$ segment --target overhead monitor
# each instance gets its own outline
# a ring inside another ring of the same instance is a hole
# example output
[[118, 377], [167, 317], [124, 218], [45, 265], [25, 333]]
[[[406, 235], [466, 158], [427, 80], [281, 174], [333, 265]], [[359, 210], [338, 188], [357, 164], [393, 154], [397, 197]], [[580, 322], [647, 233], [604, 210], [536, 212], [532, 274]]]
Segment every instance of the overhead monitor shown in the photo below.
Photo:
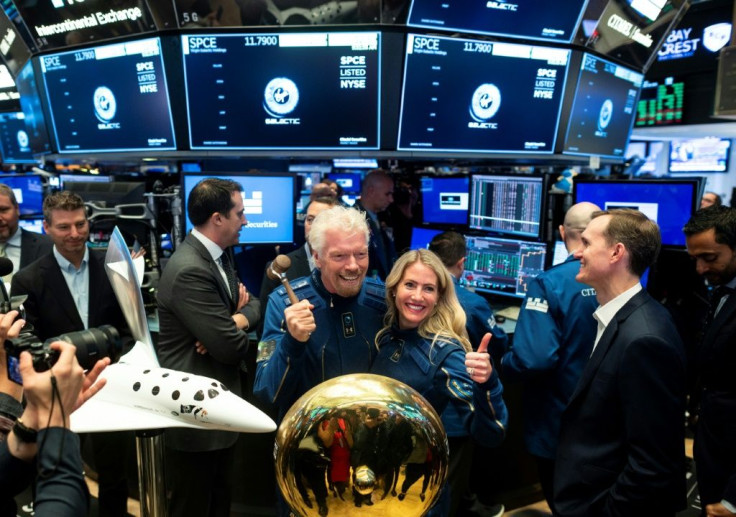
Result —
[[176, 146], [159, 37], [41, 56], [40, 62], [55, 135], [60, 153], [162, 150], [175, 150]]
[[542, 220], [544, 212], [546, 192], [547, 191], [545, 177], [539, 176], [472, 175], [471, 180], [471, 189], [469, 219], [470, 228], [507, 235], [538, 239], [542, 238], [543, 227]]
[[[198, 182], [209, 177], [216, 177], [237, 182], [243, 187], [244, 213], [248, 223], [240, 229], [239, 244], [281, 244], [294, 242], [295, 216], [295, 175], [270, 173], [223, 174], [182, 174], [182, 182], [185, 213], [191, 191]], [[186, 221], [187, 232], [193, 228], [187, 214]]]
[[0, 183], [6, 184], [12, 189], [19, 206], [20, 216], [36, 216], [43, 214], [43, 184], [40, 176], [31, 174], [15, 175], [10, 175], [0, 174]]
[[412, 231], [410, 245], [410, 249], [414, 250], [422, 248], [428, 249], [430, 243], [435, 236], [443, 232], [443, 230], [424, 227], [412, 227]]
[[603, 55], [613, 58], [638, 70], [646, 71], [656, 57], [656, 52], [678, 19], [683, 8], [687, 8], [688, 0], [590, 0], [578, 32], [575, 42]]
[[542, 153], [553, 153], [570, 52], [566, 49], [443, 37], [408, 34], [399, 128], [398, 149], [408, 151]]
[[27, 62], [20, 72], [16, 79], [16, 84], [18, 91], [21, 96], [21, 109], [24, 114], [30, 149], [33, 154], [45, 154], [50, 152], [51, 150], [44, 113], [42, 107], [38, 87], [33, 66], [33, 60]]
[[564, 7], [557, 3], [544, 0], [486, 1], [488, 2], [461, 0], [412, 0], [407, 25], [435, 29], [466, 32], [535, 40], [546, 40], [569, 43], [574, 36], [586, 0], [570, 0], [564, 3]]
[[678, 140], [670, 142], [670, 148], [669, 173], [699, 173], [728, 172], [731, 149], [731, 139], [711, 137], [694, 139]]
[[99, 41], [104, 39], [129, 35], [155, 30], [155, 25], [146, 3], [139, 0], [81, 0], [14, 0], [18, 10], [39, 49], [55, 48]]
[[[17, 90], [14, 79], [6, 65], [0, 63], [0, 112], [16, 112], [20, 110], [20, 96]], [[2, 44], [0, 40], [0, 49]]]
[[676, 80], [673, 76], [661, 80], [653, 81], [643, 81], [641, 93], [637, 106], [637, 112], [634, 127], [646, 127], [683, 124], [685, 82]]
[[311, 32], [305, 33], [210, 34], [182, 36], [190, 143], [192, 149], [314, 149], [339, 150], [379, 149], [380, 56], [381, 36], [379, 32]]
[[325, 177], [334, 181], [342, 188], [344, 193], [357, 195], [361, 192], [362, 175], [358, 173], [338, 172], [329, 172]]
[[648, 180], [576, 180], [574, 186], [573, 203], [586, 201], [591, 202], [606, 210], [610, 209], [629, 208], [637, 209], [659, 225], [663, 246], [685, 246], [685, 238], [682, 232], [683, 227], [699, 204], [698, 189], [698, 182], [694, 180]]
[[583, 54], [581, 62], [581, 66], [575, 91], [563, 148], [563, 154], [580, 155], [596, 155], [612, 158], [623, 158], [632, 127], [639, 91], [643, 81], [643, 75], [639, 73], [598, 57], [591, 54]]
[[[19, 71], [31, 57], [31, 53], [38, 50], [34, 40], [19, 13], [12, 0], [0, 0], [0, 16], [3, 20], [0, 23], [0, 34], [5, 34], [3, 39], [8, 46], [5, 54], [6, 62], [15, 76]], [[7, 23], [12, 24], [12, 28], [5, 25]], [[10, 36], [12, 31], [15, 36]], [[20, 47], [26, 47], [22, 50]]]
[[469, 196], [470, 198], [469, 187], [470, 183], [468, 175], [454, 177], [428, 176], [421, 177], [420, 186], [420, 192], [422, 203], [422, 221], [426, 224], [436, 224], [456, 226], [465, 226], [468, 222]]
[[467, 251], [464, 271], [460, 280], [460, 285], [474, 289], [475, 291], [518, 298], [526, 297], [529, 282], [545, 270], [547, 247], [546, 243], [532, 242], [521, 240], [490, 237], [466, 236]]
[[30, 141], [26, 127], [24, 112], [17, 112], [15, 113], [0, 113], [0, 150], [2, 153], [2, 161], [5, 163], [36, 163], [30, 147]]
[[359, 169], [374, 169], [378, 168], [378, 160], [371, 158], [333, 158], [333, 168]]

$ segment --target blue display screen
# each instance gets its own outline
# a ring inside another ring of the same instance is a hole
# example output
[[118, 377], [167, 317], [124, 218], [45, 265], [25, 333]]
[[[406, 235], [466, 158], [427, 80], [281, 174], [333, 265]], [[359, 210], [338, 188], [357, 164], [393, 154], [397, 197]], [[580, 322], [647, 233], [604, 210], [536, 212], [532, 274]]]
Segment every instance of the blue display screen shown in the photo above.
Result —
[[379, 149], [380, 51], [380, 32], [327, 33], [306, 33], [210, 34], [182, 37], [191, 149]]
[[473, 0], [412, 0], [407, 25], [451, 30], [529, 39], [549, 40], [569, 43], [573, 37], [586, 0], [567, 0], [564, 5], [546, 0], [485, 1]]
[[659, 225], [663, 246], [685, 246], [685, 238], [682, 229], [691, 216], [696, 206], [697, 194], [697, 181], [644, 180], [632, 181], [592, 181], [576, 180], [574, 186], [574, 203], [586, 201], [594, 203], [603, 209], [632, 208], [639, 210]]
[[35, 163], [30, 146], [30, 139], [26, 128], [25, 117], [21, 111], [16, 113], [0, 113], [0, 149], [2, 152], [2, 158], [4, 163]]
[[423, 248], [427, 249], [430, 243], [435, 236], [443, 232], [443, 230], [419, 227], [412, 227], [412, 233], [410, 247], [413, 250]]
[[437, 224], [467, 225], [468, 219], [469, 197], [469, 176], [454, 178], [432, 177], [422, 177], [420, 187], [424, 223]]
[[[209, 177], [215, 177], [235, 181], [243, 186], [244, 212], [248, 224], [241, 229], [239, 243], [246, 244], [292, 243], [294, 239], [295, 211], [294, 193], [295, 189], [295, 176], [286, 174], [280, 175], [221, 175], [205, 174], [195, 175], [183, 174], [183, 189], [185, 200], [185, 208], [191, 191], [198, 182]], [[193, 227], [187, 215], [186, 220], [186, 228], [188, 232]]]
[[399, 126], [398, 150], [535, 153], [553, 153], [570, 51], [564, 49], [408, 34]]
[[361, 190], [361, 174], [351, 173], [335, 173], [331, 172], [326, 175], [327, 178], [332, 180], [341, 186], [344, 192], [347, 193], [358, 194]]
[[57, 142], [60, 153], [95, 151], [172, 150], [176, 147], [159, 38], [148, 39], [42, 56], [40, 61]]
[[43, 196], [43, 187], [41, 177], [34, 175], [0, 175], [0, 182], [9, 186], [13, 191], [19, 206], [21, 216], [29, 216], [42, 214]]
[[563, 150], [564, 154], [597, 155], [608, 157], [623, 158], [636, 112], [637, 101], [643, 80], [643, 75], [589, 54], [583, 54], [581, 66]]
[[21, 96], [21, 109], [25, 118], [26, 129], [28, 136], [30, 149], [33, 154], [42, 154], [49, 153], [51, 149], [47, 129], [37, 85], [35, 79], [35, 75], [32, 61], [28, 61], [22, 69], [16, 79], [16, 84], [18, 91]]
[[728, 172], [731, 147], [731, 140], [719, 138], [703, 138], [674, 141], [670, 142], [670, 150], [669, 173], [693, 173]]

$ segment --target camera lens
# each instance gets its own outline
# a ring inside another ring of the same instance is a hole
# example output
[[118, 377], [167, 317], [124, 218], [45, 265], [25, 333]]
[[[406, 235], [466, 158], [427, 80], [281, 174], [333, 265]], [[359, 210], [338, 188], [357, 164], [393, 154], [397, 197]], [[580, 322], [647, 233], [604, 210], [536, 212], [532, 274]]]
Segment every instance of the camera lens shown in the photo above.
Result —
[[112, 325], [102, 325], [102, 326], [59, 335], [58, 340], [66, 341], [76, 346], [76, 357], [81, 367], [86, 370], [92, 368], [97, 361], [105, 357], [109, 357], [114, 361], [117, 357], [122, 347], [121, 340], [118, 332]]

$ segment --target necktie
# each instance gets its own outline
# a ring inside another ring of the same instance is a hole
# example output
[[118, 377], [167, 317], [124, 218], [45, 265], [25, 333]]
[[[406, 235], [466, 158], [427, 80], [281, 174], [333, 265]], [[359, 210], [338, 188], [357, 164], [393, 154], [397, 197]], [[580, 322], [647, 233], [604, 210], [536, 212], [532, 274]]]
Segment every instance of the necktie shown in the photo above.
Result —
[[229, 255], [228, 252], [224, 252], [221, 256], [221, 264], [225, 273], [230, 291], [231, 298], [235, 303], [237, 305], [239, 291], [238, 290], [238, 278]]
[[733, 289], [724, 285], [720, 285], [712, 291], [710, 301], [708, 314], [706, 320], [706, 326], [712, 322], [721, 306], [721, 302], [724, 296], [731, 294], [733, 291]]
[[[0, 258], [4, 258], [7, 257], [6, 251], [7, 243], [3, 243], [1, 244], [0, 245]], [[12, 278], [13, 274], [13, 272], [11, 272], [11, 273], [1, 278], [7, 284], [9, 284]]]

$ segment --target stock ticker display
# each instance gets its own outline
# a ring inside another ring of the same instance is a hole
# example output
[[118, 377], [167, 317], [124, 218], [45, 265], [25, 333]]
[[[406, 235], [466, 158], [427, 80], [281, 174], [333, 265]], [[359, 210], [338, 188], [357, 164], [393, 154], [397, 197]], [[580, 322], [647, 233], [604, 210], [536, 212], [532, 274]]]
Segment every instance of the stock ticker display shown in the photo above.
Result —
[[542, 243], [511, 239], [466, 236], [467, 251], [465, 267], [460, 283], [465, 286], [473, 288], [477, 291], [523, 298], [526, 294], [528, 282], [544, 271], [546, 256], [546, 244]]
[[182, 37], [191, 149], [379, 149], [380, 49], [380, 32], [321, 33], [280, 33], [199, 35]]
[[170, 150], [176, 147], [159, 38], [147, 39], [43, 56], [40, 61], [52, 118], [52, 126], [55, 132], [60, 153], [98, 151]]
[[684, 98], [685, 84], [670, 77], [660, 81], [644, 81], [637, 107], [637, 112], [635, 122], [635, 127], [642, 127], [680, 124], [683, 120]]
[[570, 51], [565, 49], [455, 38], [434, 37], [409, 34], [407, 41], [398, 146], [398, 150], [411, 150], [531, 153], [553, 153]]
[[545, 0], [490, 1], [466, 0], [412, 0], [407, 24], [413, 26], [444, 29], [520, 38], [568, 42], [572, 40], [586, 0], [568, 0], [562, 9], [558, 3]]
[[469, 224], [471, 228], [509, 235], [537, 238], [541, 236], [541, 226], [543, 201], [545, 193], [543, 177], [473, 175], [472, 179], [469, 218]]

